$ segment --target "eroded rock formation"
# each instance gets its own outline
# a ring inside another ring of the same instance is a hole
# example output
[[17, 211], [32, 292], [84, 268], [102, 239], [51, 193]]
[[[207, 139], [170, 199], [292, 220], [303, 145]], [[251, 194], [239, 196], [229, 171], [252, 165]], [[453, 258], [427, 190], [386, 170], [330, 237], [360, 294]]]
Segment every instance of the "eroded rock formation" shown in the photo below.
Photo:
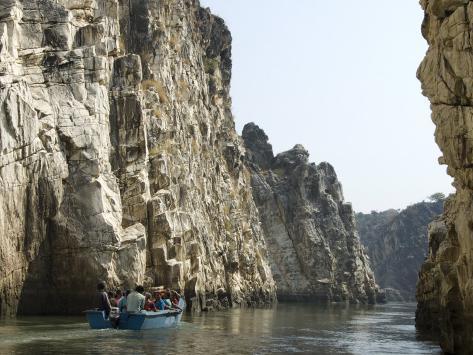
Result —
[[164, 285], [183, 290], [195, 309], [271, 302], [274, 297], [274, 282], [266, 260], [266, 250], [250, 188], [250, 180], [242, 163], [243, 149], [234, 129], [229, 92], [231, 69], [231, 36], [222, 20], [212, 15], [194, 0], [23, 0], [0, 0], [0, 315], [42, 313], [76, 313], [89, 306], [97, 280], [105, 279], [110, 286], [129, 287], [142, 282], [148, 285]]
[[372, 303], [376, 301], [377, 291], [373, 275], [355, 229], [355, 222], [352, 206], [344, 201], [341, 185], [332, 166], [327, 163], [316, 164], [308, 162], [309, 154], [300, 144], [291, 149], [274, 157], [272, 148], [265, 133], [256, 124], [247, 124], [242, 132], [247, 150], [247, 159], [252, 175], [253, 196], [258, 207], [267, 243], [271, 268], [278, 288], [278, 298], [282, 300], [320, 300], [339, 301], [348, 300], [352, 302]]
[[430, 223], [443, 212], [443, 201], [435, 202], [422, 202], [412, 205], [401, 211], [390, 210], [368, 214], [356, 213], [357, 228], [362, 243], [365, 247], [377, 282], [381, 288], [386, 289], [386, 295], [387, 301], [414, 301], [418, 272], [425, 259], [428, 248], [427, 228]]
[[446, 202], [444, 216], [429, 227], [429, 255], [421, 270], [417, 291], [418, 308], [416, 322], [419, 329], [428, 330], [438, 333], [441, 345], [445, 352], [469, 354], [473, 353], [473, 207], [473, 61], [473, 40], [471, 34], [473, 23], [473, 2], [467, 0], [459, 1], [422, 0], [421, 4], [426, 13], [422, 28], [422, 32], [429, 45], [429, 49], [418, 71], [418, 76], [422, 83], [423, 94], [431, 100], [432, 118], [436, 126], [436, 141], [443, 154], [439, 162], [448, 165], [448, 172], [454, 179], [456, 194]]

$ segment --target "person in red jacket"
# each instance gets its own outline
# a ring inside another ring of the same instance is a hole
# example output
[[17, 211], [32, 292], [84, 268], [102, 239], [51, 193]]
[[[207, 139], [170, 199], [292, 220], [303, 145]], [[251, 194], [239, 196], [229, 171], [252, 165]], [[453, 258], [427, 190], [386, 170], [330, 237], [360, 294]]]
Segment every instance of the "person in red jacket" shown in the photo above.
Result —
[[157, 311], [154, 300], [153, 301], [152, 296], [148, 291], [145, 295], [145, 303], [144, 310], [147, 311]]

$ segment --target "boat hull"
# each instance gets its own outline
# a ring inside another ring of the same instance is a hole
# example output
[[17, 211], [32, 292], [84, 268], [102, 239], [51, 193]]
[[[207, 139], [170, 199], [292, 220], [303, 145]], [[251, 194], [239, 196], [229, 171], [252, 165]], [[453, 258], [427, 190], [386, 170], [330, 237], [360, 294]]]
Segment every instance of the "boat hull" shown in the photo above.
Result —
[[[90, 310], [85, 311], [88, 322], [91, 329], [105, 329], [116, 328], [124, 330], [143, 330], [163, 328], [173, 327], [179, 323], [182, 317], [182, 312], [174, 310], [167, 310], [155, 312], [142, 311], [138, 313], [120, 313], [120, 316], [118, 320], [115, 324], [109, 319], [105, 317], [105, 311]], [[185, 302], [181, 298], [180, 307], [184, 310], [185, 308]]]

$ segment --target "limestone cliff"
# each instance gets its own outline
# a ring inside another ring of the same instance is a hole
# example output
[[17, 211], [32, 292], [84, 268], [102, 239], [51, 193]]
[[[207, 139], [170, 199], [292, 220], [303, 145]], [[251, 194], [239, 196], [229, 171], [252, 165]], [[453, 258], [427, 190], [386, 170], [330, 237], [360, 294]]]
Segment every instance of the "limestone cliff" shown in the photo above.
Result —
[[308, 162], [309, 154], [300, 144], [291, 149], [274, 157], [272, 148], [265, 133], [256, 124], [249, 124], [244, 127], [243, 136], [247, 150], [247, 159], [252, 175], [253, 195], [259, 210], [268, 247], [270, 264], [278, 289], [278, 298], [282, 300], [320, 300], [339, 301], [348, 300], [352, 302], [371, 303], [376, 302], [377, 290], [373, 275], [355, 229], [354, 215], [351, 205], [344, 202], [341, 185], [332, 166], [327, 163], [316, 164]]
[[473, 2], [466, 0], [422, 0], [421, 4], [425, 12], [425, 17], [422, 27], [422, 32], [429, 45], [429, 49], [418, 71], [418, 76], [422, 83], [423, 94], [430, 99], [433, 121], [436, 126], [436, 141], [443, 154], [439, 162], [448, 165], [448, 172], [454, 179], [455, 195], [446, 202], [444, 216], [429, 226], [429, 255], [420, 272], [420, 278], [417, 289], [418, 304], [416, 322], [419, 329], [437, 332], [444, 352], [472, 354], [473, 348], [473, 189], [473, 58], [471, 30], [473, 23]]
[[428, 248], [427, 228], [430, 223], [443, 212], [443, 201], [435, 202], [422, 202], [412, 205], [401, 211], [390, 210], [368, 214], [356, 213], [357, 228], [362, 243], [365, 247], [371, 263], [377, 282], [381, 288], [386, 289], [386, 296], [388, 301], [414, 301], [418, 272], [425, 259]]
[[197, 0], [0, 0], [0, 314], [77, 313], [90, 305], [97, 279], [105, 279], [109, 286], [129, 287], [142, 282], [148, 285], [164, 285], [182, 290], [195, 309], [272, 302], [276, 287], [266, 260], [266, 249], [251, 193], [249, 175], [242, 163], [243, 149], [234, 128], [229, 91], [231, 72], [231, 36], [223, 21], [201, 8]]

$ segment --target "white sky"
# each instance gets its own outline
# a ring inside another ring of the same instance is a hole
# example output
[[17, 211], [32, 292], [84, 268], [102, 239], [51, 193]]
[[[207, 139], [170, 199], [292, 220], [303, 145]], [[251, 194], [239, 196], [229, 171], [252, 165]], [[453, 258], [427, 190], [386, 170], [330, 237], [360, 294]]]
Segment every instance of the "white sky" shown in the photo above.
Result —
[[233, 35], [233, 74], [232, 87], [233, 107], [237, 128], [240, 133], [245, 123], [253, 121], [266, 131], [276, 153], [289, 149], [297, 143], [303, 144], [311, 154], [311, 160], [317, 163], [328, 161], [334, 166], [343, 185], [345, 199], [352, 202], [355, 210], [365, 212], [403, 207], [422, 200], [434, 192], [452, 193], [451, 178], [446, 175], [446, 166], [438, 166], [437, 159], [441, 154], [434, 141], [434, 126], [430, 119], [429, 102], [422, 95], [415, 73], [427, 47], [420, 33], [423, 14], [416, 0], [364, 0], [360, 1], [284, 0], [201, 0], [201, 5], [210, 7], [214, 13], [224, 18]]

